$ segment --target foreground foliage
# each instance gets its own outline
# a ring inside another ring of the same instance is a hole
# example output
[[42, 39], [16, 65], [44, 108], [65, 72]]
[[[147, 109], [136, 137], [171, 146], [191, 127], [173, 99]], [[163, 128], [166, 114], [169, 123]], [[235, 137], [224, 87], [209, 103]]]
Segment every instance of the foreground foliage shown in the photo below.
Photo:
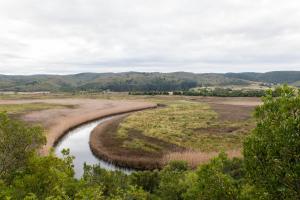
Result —
[[42, 129], [39, 127], [28, 127], [23, 123], [9, 119], [5, 113], [0, 113], [0, 178], [9, 179], [9, 177], [23, 168], [34, 153], [40, 146], [46, 142], [45, 138], [42, 133]]
[[292, 88], [284, 87], [277, 90], [282, 95], [276, 99], [271, 97], [271, 93], [266, 97], [264, 99], [264, 105], [257, 108], [255, 114], [257, 121], [257, 126], [250, 137], [245, 141], [244, 150], [245, 164], [248, 174], [255, 186], [268, 192], [268, 196], [273, 199], [275, 198], [290, 199], [295, 196], [300, 197], [300, 99], [299, 94], [295, 95], [295, 92]]
[[84, 176], [79, 180], [75, 179], [72, 164], [73, 159], [69, 154], [68, 150], [64, 151], [64, 159], [57, 158], [52, 154], [45, 157], [38, 156], [35, 152], [44, 142], [41, 128], [28, 127], [21, 123], [10, 120], [5, 114], [1, 114], [0, 141], [7, 147], [23, 148], [23, 152], [9, 148], [15, 153], [11, 153], [1, 145], [0, 158], [4, 159], [7, 155], [16, 162], [20, 158], [21, 163], [8, 165], [1, 160], [0, 165], [1, 169], [6, 169], [0, 175], [0, 199], [25, 199], [29, 200], [42, 199], [91, 199], [100, 200], [104, 199], [119, 200], [186, 200], [209, 199], [300, 199], [300, 168], [299, 164], [300, 146], [300, 111], [300, 96], [292, 89], [284, 87], [280, 89], [281, 97], [274, 99], [271, 94], [264, 98], [264, 104], [256, 109], [255, 115], [257, 122], [257, 126], [251, 135], [244, 142], [244, 159], [229, 159], [223, 152], [209, 163], [200, 166], [195, 170], [190, 170], [184, 161], [173, 161], [160, 171], [153, 171], [135, 172], [129, 175], [119, 172], [106, 171], [98, 166], [84, 166]]

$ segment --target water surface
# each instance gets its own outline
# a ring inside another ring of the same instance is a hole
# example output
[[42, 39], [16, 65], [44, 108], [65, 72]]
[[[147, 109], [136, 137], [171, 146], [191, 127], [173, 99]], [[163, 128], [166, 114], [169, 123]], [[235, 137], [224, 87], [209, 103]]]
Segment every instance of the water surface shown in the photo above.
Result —
[[78, 127], [67, 132], [66, 134], [59, 142], [55, 147], [55, 152], [58, 157], [62, 157], [61, 151], [64, 149], [70, 149], [70, 154], [75, 156], [74, 163], [75, 177], [80, 178], [83, 174], [83, 167], [84, 163], [91, 165], [99, 164], [103, 168], [110, 170], [120, 170], [126, 173], [130, 173], [132, 170], [126, 168], [122, 168], [115, 166], [115, 165], [100, 159], [94, 156], [90, 148], [89, 144], [89, 140], [91, 132], [96, 126], [104, 122], [113, 118], [114, 117], [109, 117], [93, 121], [82, 125]]

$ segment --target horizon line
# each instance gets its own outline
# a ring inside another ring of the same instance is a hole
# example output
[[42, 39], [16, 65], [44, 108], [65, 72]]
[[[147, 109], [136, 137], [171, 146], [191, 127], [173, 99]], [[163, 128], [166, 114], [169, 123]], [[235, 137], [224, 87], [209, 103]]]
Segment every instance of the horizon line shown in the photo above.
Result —
[[197, 75], [204, 74], [228, 74], [232, 73], [234, 74], [253, 73], [262, 74], [274, 72], [300, 72], [300, 70], [277, 70], [273, 71], [263, 71], [265, 72], [252, 71], [232, 72], [233, 71], [225, 72], [204, 72], [202, 73], [186, 71], [176, 71], [164, 72], [154, 71], [150, 72], [140, 71], [134, 71], [114, 72], [94, 72], [86, 71], [88, 72], [61, 73], [46, 73], [26, 74], [10, 74], [0, 73], [0, 76], [40, 76], [44, 75], [45, 76], [50, 75], [65, 76], [69, 75], [88, 74], [115, 74], [134, 73], [142, 73], [149, 74], [153, 73], [166, 74], [178, 73], [182, 73], [199, 74]]

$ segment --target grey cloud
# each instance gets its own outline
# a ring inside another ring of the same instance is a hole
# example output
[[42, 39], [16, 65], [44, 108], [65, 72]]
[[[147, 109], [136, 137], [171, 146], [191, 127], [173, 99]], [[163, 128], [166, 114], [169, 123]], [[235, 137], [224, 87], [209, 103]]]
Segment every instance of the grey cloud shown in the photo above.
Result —
[[300, 2], [296, 0], [285, 1], [277, 0], [221, 0], [213, 1], [205, 0], [201, 1], [195, 0], [112, 0], [108, 1], [102, 0], [26, 0], [22, 1], [12, 0], [2, 0], [0, 4], [0, 73], [22, 73], [26, 74], [41, 73], [73, 73], [89, 71], [99, 72], [140, 71], [183, 71], [206, 72], [247, 71], [291, 70], [300, 70], [300, 26], [298, 22], [299, 16]]

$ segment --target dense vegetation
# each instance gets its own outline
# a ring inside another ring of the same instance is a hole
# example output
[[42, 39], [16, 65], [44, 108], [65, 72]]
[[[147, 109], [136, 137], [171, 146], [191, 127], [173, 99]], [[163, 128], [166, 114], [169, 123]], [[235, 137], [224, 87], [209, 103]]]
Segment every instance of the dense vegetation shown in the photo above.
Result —
[[172, 162], [161, 171], [154, 171], [136, 172], [130, 175], [126, 175], [120, 172], [109, 172], [97, 166], [86, 166], [84, 175], [79, 181], [73, 178], [72, 158], [66, 149], [64, 159], [56, 158], [53, 154], [43, 157], [37, 155], [36, 151], [45, 141], [40, 128], [36, 127], [28, 127], [22, 123], [11, 120], [4, 114], [0, 114], [0, 199], [25, 199], [29, 200], [42, 199], [87, 199], [140, 200], [147, 199], [160, 200], [227, 199], [300, 199], [300, 127], [300, 95], [290, 88], [284, 87], [280, 90], [280, 98], [273, 98], [271, 92], [264, 98], [264, 104], [256, 109], [255, 115], [257, 126], [249, 137], [244, 142], [244, 159], [228, 159], [223, 153], [209, 163], [201, 165], [196, 171], [188, 169], [186, 163], [179, 161]]
[[[168, 95], [173, 94], [171, 95], [192, 96], [204, 96], [225, 97], [262, 97], [266, 95], [266, 90], [260, 89], [240, 89], [222, 88], [218, 88], [218, 87], [214, 88], [210, 88], [204, 87], [206, 88], [194, 88], [189, 90], [179, 91], [168, 92], [164, 91], [157, 91], [131, 92], [127, 93], [130, 95], [150, 95], [154, 96], [155, 95]], [[275, 89], [272, 94], [275, 97], [279, 95], [277, 90]]]
[[154, 91], [165, 91], [186, 90], [198, 86], [213, 86], [236, 85], [249, 85], [252, 81], [265, 83], [269, 84], [284, 83], [299, 85], [300, 77], [299, 72], [279, 72], [257, 73], [239, 73], [217, 74], [213, 73], [205, 74], [198, 74], [182, 72], [168, 73], [149, 73], [128, 72], [124, 73], [86, 73], [70, 75], [42, 75], [20, 76], [16, 76], [0, 75], [0, 91], [61, 91], [65, 92], [84, 91], [103, 91], [107, 90], [114, 91], [141, 91], [145, 92]]
[[135, 91], [127, 93], [130, 95], [169, 95], [170, 93], [166, 91], [150, 91], [140, 92]]
[[[174, 95], [193, 96], [207, 96], [226, 97], [261, 97], [265, 95], [266, 94], [265, 90], [249, 89], [235, 89], [235, 90], [228, 88], [213, 88], [215, 89], [207, 88], [202, 88], [200, 89], [194, 90], [176, 91], [170, 92]], [[129, 92], [129, 95], [167, 95], [171, 94], [169, 92], [153, 91], [146, 91], [144, 92]]]
[[21, 76], [12, 76], [0, 75], [0, 90], [5, 91], [68, 91], [66, 92], [75, 91], [102, 91], [106, 90], [117, 91], [162, 91], [185, 90], [201, 85], [211, 85], [246, 84], [249, 82], [233, 78], [228, 78], [218, 74], [197, 74], [180, 72], [174, 73], [148, 73], [128, 72], [126, 73], [86, 73], [71, 75], [43, 75]]
[[234, 78], [251, 81], [255, 81], [268, 83], [279, 84], [284, 84], [286, 83], [291, 84], [296, 82], [299, 81], [300, 77], [300, 72], [298, 71], [273, 71], [275, 72], [257, 73], [253, 72], [237, 73], [228, 73], [224, 75], [229, 78]]
[[204, 88], [202, 89], [194, 90], [179, 92], [175, 92], [173, 93], [177, 95], [194, 96], [207, 96], [226, 97], [261, 97], [265, 95], [265, 90], [257, 90], [253, 89], [249, 90], [242, 89], [234, 90], [227, 88], [220, 88], [208, 89]]

